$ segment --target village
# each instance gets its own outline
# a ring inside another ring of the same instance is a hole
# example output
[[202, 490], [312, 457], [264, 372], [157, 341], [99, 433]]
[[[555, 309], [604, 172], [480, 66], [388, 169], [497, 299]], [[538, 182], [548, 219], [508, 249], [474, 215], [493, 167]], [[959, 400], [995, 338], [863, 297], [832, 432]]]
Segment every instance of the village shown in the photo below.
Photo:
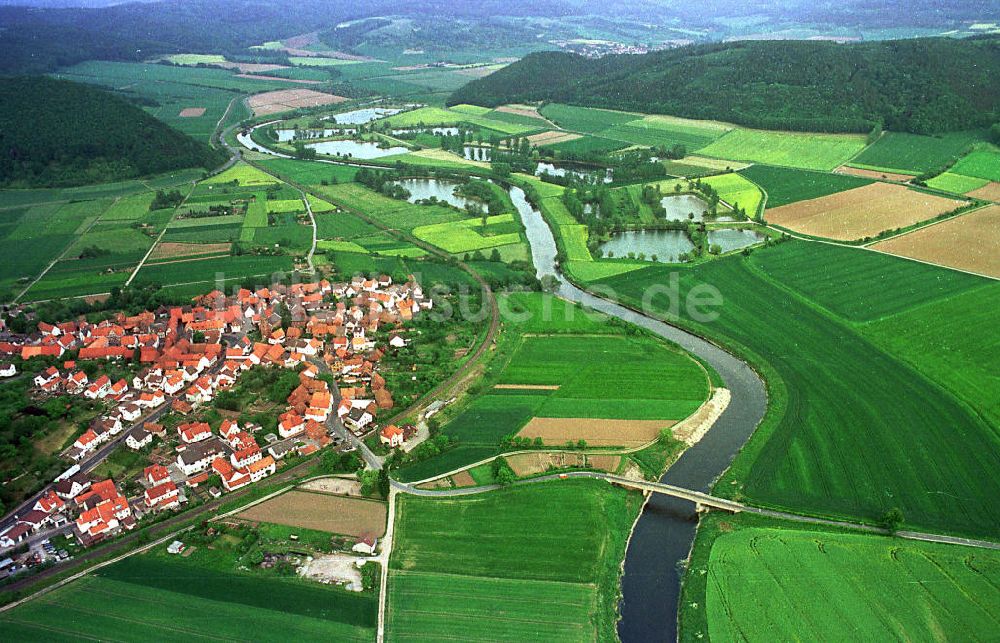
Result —
[[[78, 395], [101, 404], [103, 410], [61, 455], [70, 467], [32, 498], [14, 510], [0, 526], [0, 555], [30, 544], [23, 564], [37, 564], [47, 554], [63, 558], [67, 555], [50, 544], [50, 537], [65, 536], [83, 548], [135, 528], [141, 521], [257, 483], [281, 469], [287, 459], [305, 457], [327, 447], [347, 451], [365, 447], [361, 440], [376, 433], [386, 448], [401, 447], [417, 433], [413, 426], [381, 425], [376, 418], [394, 407], [393, 397], [378, 369], [386, 352], [404, 349], [410, 342], [404, 324], [434, 304], [412, 277], [402, 284], [384, 275], [336, 283], [325, 281], [239, 290], [229, 297], [217, 290], [196, 298], [187, 306], [166, 307], [132, 316], [120, 313], [93, 325], [83, 319], [53, 324], [39, 320], [36, 333], [0, 344], [0, 356], [45, 357], [63, 362], [34, 375], [32, 395], [40, 399], [57, 395]], [[271, 414], [258, 422], [247, 421], [241, 409], [226, 409], [216, 402], [238, 386], [242, 375], [254, 369], [291, 373], [293, 390]], [[141, 464], [121, 478], [97, 477], [92, 472], [123, 449], [138, 454]], [[89, 362], [128, 367], [131, 377], [88, 376], [81, 366]], [[15, 377], [17, 369], [6, 363], [0, 366], [0, 377]], [[9, 557], [3, 564], [17, 567]]]

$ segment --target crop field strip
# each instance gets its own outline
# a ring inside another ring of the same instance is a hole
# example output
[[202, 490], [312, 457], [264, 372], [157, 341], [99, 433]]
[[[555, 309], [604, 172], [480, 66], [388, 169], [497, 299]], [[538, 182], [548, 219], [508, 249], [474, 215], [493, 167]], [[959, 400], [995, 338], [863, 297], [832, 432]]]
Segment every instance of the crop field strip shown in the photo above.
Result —
[[700, 154], [717, 158], [756, 162], [807, 169], [830, 171], [846, 162], [866, 146], [864, 137], [856, 135], [822, 134], [741, 129], [734, 129], [696, 152]]
[[[767, 417], [716, 487], [717, 494], [738, 493], [748, 501], [793, 510], [876, 520], [889, 506], [900, 506], [911, 526], [974, 535], [993, 534], [1000, 519], [1000, 508], [990, 500], [1000, 493], [1000, 484], [989, 472], [1000, 466], [1000, 436], [953, 395], [865, 339], [851, 326], [819, 308], [805, 293], [758, 274], [752, 266], [766, 262], [771, 252], [810, 254], [816, 276], [837, 264], [836, 255], [850, 250], [806, 242], [787, 242], [774, 248], [754, 251], [749, 260], [734, 256], [681, 271], [681, 295], [700, 282], [716, 286], [726, 303], [715, 322], [703, 324], [682, 320], [713, 339], [751, 351], [770, 385], [772, 405]], [[964, 277], [968, 284], [956, 283], [956, 293], [982, 283], [982, 279], [856, 250], [857, 257], [883, 259], [887, 268], [901, 266], [895, 284], [907, 288], [925, 287], [929, 270], [940, 270], [941, 275]], [[663, 282], [676, 267], [652, 267], [597, 282], [614, 288], [628, 303], [638, 302], [649, 285]], [[866, 292], [879, 293], [879, 285], [853, 279], [838, 293], [844, 304], [826, 303], [827, 308], [847, 307], [870, 319], [877, 315], [850, 300], [864, 300]], [[904, 312], [912, 305], [903, 298], [876, 311], [881, 315]], [[653, 311], [664, 304], [653, 301]]]
[[895, 172], [918, 174], [939, 169], [958, 158], [982, 136], [976, 132], [963, 132], [951, 133], [938, 136], [928, 136], [898, 132], [887, 132], [852, 160], [852, 165]]
[[896, 638], [973, 640], [1000, 627], [1000, 618], [994, 609], [1000, 599], [1000, 555], [994, 552], [941, 544], [886, 540], [880, 537], [791, 528], [748, 527], [720, 535], [710, 544], [706, 602], [709, 636], [714, 640], [772, 640], [776, 639], [844, 637], [880, 640]]
[[796, 202], [825, 196], [872, 184], [870, 179], [830, 173], [766, 165], [756, 164], [739, 171], [740, 174], [757, 184], [767, 193], [766, 208], [774, 208]]
[[[290, 580], [267, 579], [196, 566], [185, 561], [166, 561], [147, 554], [123, 561], [0, 616], [0, 624], [5, 631], [21, 633], [29, 638], [71, 635], [107, 639], [112, 632], [129, 639], [139, 635], [156, 640], [239, 639], [276, 636], [332, 637], [338, 640], [370, 640], [374, 633], [374, 599], [339, 590]], [[62, 617], [54, 623], [51, 616], [55, 608]], [[248, 609], [253, 611], [253, 618], [247, 618]]]
[[[613, 635], [615, 618], [610, 597], [617, 587], [618, 561], [624, 553], [624, 539], [641, 501], [640, 495], [587, 480], [572, 480], [513, 488], [505, 492], [450, 499], [400, 496], [397, 507], [394, 551], [390, 562], [386, 634], [392, 640], [439, 640], [453, 636], [508, 640], [591, 640]], [[559, 521], [551, 521], [551, 506], [573, 506]]]

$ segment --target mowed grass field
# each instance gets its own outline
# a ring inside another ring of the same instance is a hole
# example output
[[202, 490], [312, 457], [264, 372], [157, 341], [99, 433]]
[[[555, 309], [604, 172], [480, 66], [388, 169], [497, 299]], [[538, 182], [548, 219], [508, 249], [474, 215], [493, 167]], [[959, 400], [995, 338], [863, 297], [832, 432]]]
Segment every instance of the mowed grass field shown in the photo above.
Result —
[[757, 164], [738, 171], [740, 174], [761, 187], [767, 194], [766, 207], [771, 208], [841, 192], [870, 184], [872, 180], [846, 175]]
[[977, 149], [959, 160], [950, 170], [957, 174], [984, 179], [991, 181], [1000, 181], [1000, 150], [992, 146]]
[[887, 132], [855, 158], [852, 163], [864, 167], [878, 168], [918, 174], [940, 168], [960, 157], [972, 144], [981, 139], [981, 134], [977, 132], [960, 132], [929, 136], [899, 132]]
[[727, 516], [704, 519], [697, 539], [689, 579], [682, 605], [680, 641], [693, 641], [706, 636], [712, 641], [839, 640], [985, 640], [1000, 628], [996, 607], [1000, 602], [1000, 552], [950, 545], [905, 541], [875, 536], [833, 532]]
[[[625, 539], [641, 503], [641, 495], [592, 480], [567, 480], [512, 488], [492, 493], [453, 499], [400, 496], [397, 507], [393, 555], [390, 560], [387, 613], [387, 639], [437, 641], [458, 638], [466, 640], [557, 641], [606, 640], [614, 639], [619, 566], [625, 552]], [[553, 507], [564, 508], [554, 520]]]
[[718, 158], [755, 162], [808, 169], [830, 171], [847, 161], [865, 147], [865, 137], [860, 135], [848, 135], [768, 131], [762, 130], [734, 129], [697, 152], [701, 154]]
[[82, 638], [131, 640], [186, 641], [202, 638], [240, 640], [275, 639], [369, 641], [375, 638], [376, 601], [373, 594], [362, 595], [292, 579], [266, 578], [218, 570], [183, 559], [167, 559], [165, 554], [135, 556], [0, 615], [0, 628], [6, 640], [78, 640]]
[[[684, 145], [689, 151], [704, 147], [730, 130], [732, 126], [710, 121], [701, 121], [661, 115], [647, 115], [558, 104], [549, 104], [542, 108], [542, 114], [560, 126], [568, 130], [592, 134], [604, 139], [645, 146], [662, 146]], [[558, 149], [565, 148], [561, 144]]]
[[[699, 283], [716, 287], [724, 302], [715, 321], [700, 324], [685, 316], [678, 321], [746, 355], [760, 369], [769, 386], [769, 413], [715, 488], [715, 492], [785, 509], [877, 520], [891, 507], [902, 508], [908, 525], [919, 528], [991, 536], [1000, 528], [1000, 506], [993, 501], [1000, 493], [1000, 482], [994, 474], [1000, 464], [1000, 434], [969, 406], [976, 401], [964, 396], [961, 401], [935, 382], [865, 338], [852, 323], [827, 311], [846, 310], [859, 318], [875, 318], [920, 308], [863, 277], [876, 270], [895, 275], [891, 288], [917, 291], [941, 280], [956, 279], [950, 287], [942, 281], [941, 298], [970, 289], [986, 280], [877, 255], [884, 265], [861, 265], [854, 276], [851, 261], [870, 262], [865, 250], [853, 255], [824, 244], [790, 241], [773, 248], [754, 251], [750, 258], [725, 258], [688, 269], [652, 267], [595, 282], [613, 288], [625, 302], [638, 306], [649, 286], [668, 283], [671, 272], [680, 272], [681, 297]], [[810, 283], [807, 270], [819, 281], [834, 266], [844, 266], [842, 287], [829, 289], [822, 309], [816, 301], [824, 297], [795, 286]], [[799, 261], [796, 269], [776, 268], [770, 257], [787, 253], [810, 257], [811, 262]], [[654, 300], [650, 309], [665, 316], [669, 302]], [[861, 303], [871, 298], [888, 300], [874, 305]]]
[[430, 206], [413, 204], [403, 200], [389, 198], [356, 183], [317, 187], [316, 190], [333, 203], [339, 206], [356, 211], [389, 227], [409, 231], [421, 226], [458, 221], [466, 218], [463, 214], [453, 209], [442, 206]]

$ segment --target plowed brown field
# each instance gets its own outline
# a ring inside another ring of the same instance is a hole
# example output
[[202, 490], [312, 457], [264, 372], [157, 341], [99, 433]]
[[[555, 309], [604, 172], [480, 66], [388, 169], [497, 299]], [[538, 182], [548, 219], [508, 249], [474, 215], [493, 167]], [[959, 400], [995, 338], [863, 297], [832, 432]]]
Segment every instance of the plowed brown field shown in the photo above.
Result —
[[569, 441], [576, 442], [582, 439], [590, 446], [622, 446], [627, 447], [640, 446], [653, 441], [658, 437], [660, 429], [670, 427], [678, 422], [674, 420], [620, 420], [581, 418], [536, 418], [531, 419], [518, 433], [519, 437], [535, 438], [540, 437], [546, 445], [560, 446]]
[[387, 508], [385, 503], [363, 499], [300, 491], [291, 491], [249, 508], [236, 516], [241, 519], [260, 522], [266, 522], [356, 537], [367, 535], [383, 536], [386, 526]]
[[873, 184], [823, 197], [799, 202], [767, 210], [765, 217], [767, 222], [807, 235], [847, 241], [873, 237], [884, 231], [907, 227], [933, 218], [962, 206], [966, 202], [917, 192], [900, 185], [880, 183]]
[[996, 252], [1000, 244], [1000, 206], [994, 205], [872, 245], [873, 249], [896, 255], [920, 260], [994, 277], [1000, 278], [1000, 253]]

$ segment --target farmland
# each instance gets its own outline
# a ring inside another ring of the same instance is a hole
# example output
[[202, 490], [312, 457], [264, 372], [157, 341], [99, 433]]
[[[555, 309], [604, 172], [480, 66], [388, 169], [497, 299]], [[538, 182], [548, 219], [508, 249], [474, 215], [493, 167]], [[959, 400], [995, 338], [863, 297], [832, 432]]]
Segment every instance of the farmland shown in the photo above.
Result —
[[240, 513], [238, 517], [244, 520], [272, 523], [301, 528], [357, 537], [372, 535], [379, 537], [385, 532], [386, 506], [383, 502], [327, 494], [293, 490], [254, 506]]
[[952, 172], [945, 172], [925, 182], [930, 187], [936, 189], [959, 194], [964, 194], [979, 189], [986, 185], [989, 181], [979, 178], [966, 176]]
[[817, 170], [832, 170], [845, 162], [865, 147], [864, 136], [769, 131], [761, 130], [735, 129], [701, 149], [697, 153], [713, 157]]
[[[467, 498], [441, 499], [401, 496], [397, 507], [396, 546], [390, 561], [386, 634], [395, 641], [416, 638], [440, 639], [452, 636], [513, 640], [542, 638], [559, 641], [602, 640], [613, 637], [619, 563], [625, 552], [625, 537], [641, 503], [641, 495], [595, 481], [571, 480], [527, 486]], [[573, 507], [553, 521], [554, 506]]]
[[[716, 286], [725, 302], [716, 321], [701, 324], [685, 318], [678, 321], [751, 356], [769, 385], [770, 406], [765, 420], [715, 488], [716, 492], [782, 508], [874, 520], [891, 506], [900, 506], [910, 526], [975, 534], [991, 534], [1000, 520], [1000, 510], [989, 500], [1000, 491], [990, 471], [1000, 464], [1000, 439], [989, 426], [952, 395], [862, 337], [854, 328], [818, 308], [808, 294], [760, 275], [753, 266], [767, 261], [769, 253], [794, 251], [812, 256], [812, 271], [823, 271], [837, 263], [829, 246], [804, 242], [787, 242], [779, 247], [754, 251], [750, 258], [729, 257], [680, 271], [681, 296], [699, 282]], [[652, 267], [596, 282], [613, 288], [624, 301], [638, 305], [646, 288], [666, 280], [675, 267]], [[908, 283], [913, 290], [947, 272], [932, 273], [910, 262], [899, 262], [897, 285]], [[877, 286], [846, 276], [839, 298], [862, 298]], [[895, 313], [911, 308], [905, 299], [898, 299]], [[654, 300], [649, 309], [663, 311], [666, 304]], [[863, 305], [843, 303], [838, 306], [863, 311]], [[947, 427], [937, 420], [948, 416]], [[895, 260], [884, 257], [886, 267]], [[958, 282], [956, 292], [967, 286]]]
[[521, 237], [515, 226], [511, 232], [499, 232], [499, 230], [512, 230], [513, 216], [507, 214], [488, 217], [484, 228], [480, 219], [467, 219], [459, 221], [421, 226], [413, 229], [413, 235], [450, 253], [462, 253], [519, 243]]
[[768, 223], [784, 227], [796, 232], [812, 236], [848, 241], [874, 237], [885, 231], [904, 228], [926, 221], [964, 206], [966, 202], [923, 193], [898, 185], [883, 183], [874, 183], [866, 186], [827, 196], [768, 209], [766, 216]]
[[998, 622], [994, 607], [1000, 599], [1000, 555], [993, 551], [804, 528], [789, 524], [771, 525], [755, 519], [712, 516], [704, 520], [695, 548], [692, 567], [698, 580], [686, 587], [681, 624], [681, 641], [693, 641], [707, 634], [712, 640], [785, 640], [799, 638], [846, 638], [872, 640], [974, 639], [996, 629]]
[[817, 198], [867, 185], [872, 182], [868, 179], [837, 174], [763, 165], [753, 165], [738, 172], [757, 184], [767, 193], [767, 208], [774, 208], [800, 201]]
[[357, 184], [342, 184], [333, 186], [324, 186], [316, 189], [332, 202], [343, 207], [360, 212], [388, 227], [410, 231], [420, 226], [463, 220], [466, 216], [451, 208], [440, 206], [428, 206], [412, 204], [406, 201], [386, 197]]
[[[686, 355], [651, 339], [626, 337], [612, 327], [600, 335], [590, 334], [597, 324], [593, 318], [574, 306], [555, 304], [538, 294], [516, 296], [502, 305], [511, 325], [532, 335], [508, 339], [505, 348], [509, 361], [496, 376], [487, 380], [490, 384], [511, 385], [507, 388], [492, 388], [466, 405], [441, 430], [459, 445], [435, 459], [401, 470], [403, 479], [421, 479], [497, 453], [500, 441], [516, 433], [534, 418], [571, 418], [657, 421], [653, 423], [614, 423], [621, 433], [609, 435], [605, 427], [599, 441], [601, 445], [633, 444], [659, 432], [649, 427], [665, 428], [693, 413], [708, 396], [709, 381], [700, 365]], [[594, 423], [583, 421], [572, 441], [598, 435], [587, 427]], [[610, 369], [615, 372], [616, 387], [609, 391], [603, 373]], [[558, 446], [564, 446], [568, 434], [560, 428]]]
[[474, 114], [464, 111], [434, 107], [424, 107], [394, 115], [379, 121], [387, 123], [393, 127], [406, 128], [420, 126], [468, 124], [484, 128], [508, 135], [518, 135], [546, 128], [546, 124], [542, 121], [535, 123], [526, 124], [522, 121], [512, 123], [509, 114], [501, 120], [491, 117], [488, 113]]
[[[189, 640], [202, 637], [235, 639], [296, 637], [363, 641], [374, 637], [375, 601], [372, 596], [355, 594], [294, 579], [267, 578], [212, 568], [199, 561], [197, 555], [187, 559], [168, 559], [165, 554], [147, 554], [127, 559], [86, 578], [30, 602], [0, 617], [0, 627], [7, 635], [25, 639], [118, 638], [147, 637], [151, 640]], [[54, 611], [62, 616], [56, 620], [51, 619]]]
[[739, 174], [735, 173], [729, 173], [703, 178], [701, 182], [712, 186], [717, 192], [721, 200], [735, 209], [738, 208], [745, 212], [747, 216], [752, 219], [757, 218], [757, 213], [763, 199], [761, 191], [756, 185]]
[[891, 239], [874, 244], [873, 248], [880, 251], [951, 267], [976, 273], [1000, 278], [1000, 256], [995, 252], [1000, 239], [1000, 206], [994, 205]]
[[555, 103], [544, 105], [541, 111], [542, 115], [568, 130], [589, 133], [596, 133], [616, 125], [627, 123], [640, 119], [642, 115], [623, 112], [583, 107], [579, 107]]
[[977, 149], [962, 158], [952, 167], [951, 171], [957, 174], [984, 179], [991, 181], [1000, 181], [1000, 150], [994, 147]]
[[862, 167], [871, 167], [906, 173], [918, 174], [939, 169], [958, 158], [980, 137], [977, 132], [960, 132], [934, 136], [927, 136], [902, 132], [887, 132], [852, 161]]
[[[146, 108], [149, 113], [177, 129], [202, 140], [208, 140], [230, 103], [239, 93], [287, 88], [289, 83], [261, 79], [237, 77], [230, 69], [185, 67], [143, 63], [88, 61], [65, 69], [56, 74], [60, 78], [101, 85], [115, 90], [126, 97], [138, 97], [151, 104]], [[187, 108], [205, 108], [206, 112], [196, 117], [184, 117], [179, 114]], [[231, 117], [239, 118], [244, 110], [236, 106]]]

